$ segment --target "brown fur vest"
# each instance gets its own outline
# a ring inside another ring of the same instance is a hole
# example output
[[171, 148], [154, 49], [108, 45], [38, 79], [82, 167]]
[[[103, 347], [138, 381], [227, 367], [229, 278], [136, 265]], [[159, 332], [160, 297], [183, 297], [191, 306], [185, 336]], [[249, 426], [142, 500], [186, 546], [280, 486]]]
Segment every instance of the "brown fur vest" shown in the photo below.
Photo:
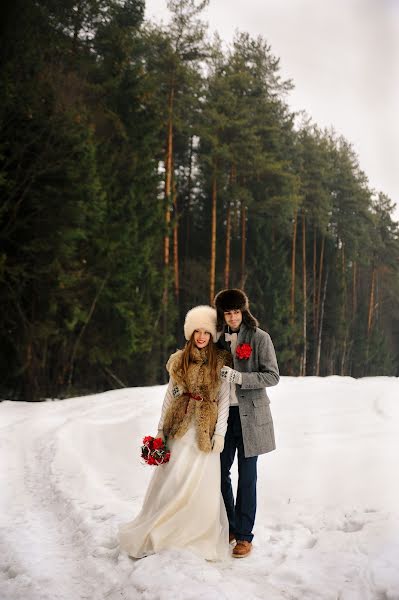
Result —
[[[202, 397], [202, 400], [197, 400], [186, 394], [172, 400], [164, 418], [163, 429], [166, 436], [174, 438], [181, 438], [188, 430], [192, 417], [194, 417], [197, 434], [197, 440], [199, 449], [205, 452], [211, 452], [211, 441], [216, 425], [218, 414], [218, 407], [217, 398], [221, 383], [220, 376], [216, 380], [212, 380], [209, 368], [207, 366], [207, 348], [199, 349], [193, 347], [190, 363], [186, 377], [184, 379], [182, 367], [183, 350], [179, 350], [170, 357], [167, 364], [167, 368], [174, 383], [178, 385], [186, 392]], [[225, 351], [217, 349], [217, 370], [219, 374], [222, 366], [231, 364], [231, 354]]]

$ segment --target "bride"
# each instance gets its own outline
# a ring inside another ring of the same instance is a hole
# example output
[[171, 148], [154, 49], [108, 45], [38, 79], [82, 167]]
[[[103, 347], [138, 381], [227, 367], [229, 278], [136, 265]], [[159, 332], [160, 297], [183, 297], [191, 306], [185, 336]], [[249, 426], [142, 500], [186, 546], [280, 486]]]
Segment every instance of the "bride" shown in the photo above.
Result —
[[220, 453], [223, 448], [229, 410], [229, 383], [220, 379], [220, 371], [223, 366], [230, 363], [232, 355], [215, 347], [216, 337], [216, 310], [209, 306], [196, 306], [187, 313], [184, 326], [184, 334], [187, 341], [185, 348], [172, 354], [167, 363], [170, 378], [162, 408], [157, 437], [166, 438], [171, 453], [170, 462], [156, 467], [145, 496], [141, 511], [134, 520], [120, 527], [120, 547], [133, 557], [140, 558], [167, 548], [185, 548], [208, 560], [220, 560], [228, 557], [229, 541], [229, 528], [224, 504], [220, 490]]

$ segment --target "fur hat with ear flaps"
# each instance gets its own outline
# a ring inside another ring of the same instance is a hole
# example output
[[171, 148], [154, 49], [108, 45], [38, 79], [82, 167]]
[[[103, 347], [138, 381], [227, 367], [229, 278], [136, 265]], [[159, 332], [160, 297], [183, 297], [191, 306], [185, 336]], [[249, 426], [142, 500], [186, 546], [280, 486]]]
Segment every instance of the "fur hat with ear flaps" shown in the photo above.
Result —
[[185, 339], [189, 340], [193, 332], [197, 329], [203, 328], [211, 334], [214, 342], [217, 342], [217, 332], [216, 328], [217, 314], [215, 309], [207, 305], [200, 305], [193, 308], [187, 312], [184, 325], [184, 331]]
[[224, 313], [231, 310], [241, 310], [243, 318], [243, 322], [250, 328], [255, 329], [258, 325], [258, 321], [251, 313], [249, 309], [249, 301], [247, 296], [243, 290], [235, 288], [222, 290], [214, 297], [214, 302], [217, 312], [217, 330], [220, 332], [225, 324]]

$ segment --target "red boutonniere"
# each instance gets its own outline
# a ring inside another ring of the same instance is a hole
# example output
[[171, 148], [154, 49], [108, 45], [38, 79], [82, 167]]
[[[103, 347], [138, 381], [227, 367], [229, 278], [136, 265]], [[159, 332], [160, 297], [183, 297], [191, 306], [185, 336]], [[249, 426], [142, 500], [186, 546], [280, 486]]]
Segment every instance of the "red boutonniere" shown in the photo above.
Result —
[[246, 343], [242, 343], [237, 346], [236, 351], [236, 355], [238, 359], [247, 359], [251, 356], [252, 350], [251, 346], [250, 345]]
[[161, 438], [155, 438], [151, 436], [147, 436], [143, 438], [143, 444], [141, 447], [141, 457], [147, 464], [156, 466], [162, 464], [167, 463], [170, 459], [170, 452], [165, 443]]

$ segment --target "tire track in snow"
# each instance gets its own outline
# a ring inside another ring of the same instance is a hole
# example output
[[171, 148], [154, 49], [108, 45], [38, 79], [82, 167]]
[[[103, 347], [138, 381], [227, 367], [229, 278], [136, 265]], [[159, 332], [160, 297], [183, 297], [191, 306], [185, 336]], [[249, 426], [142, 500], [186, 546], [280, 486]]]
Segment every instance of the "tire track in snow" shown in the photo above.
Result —
[[[78, 403], [75, 408], [65, 407], [68, 417], [57, 414], [59, 418], [52, 420], [50, 426], [40, 423], [40, 431], [30, 431], [24, 446], [24, 498], [16, 498], [13, 510], [12, 527], [3, 528], [1, 538], [0, 583], [4, 582], [4, 600], [14, 598], [12, 591], [24, 589], [29, 600], [97, 600], [110, 599], [124, 600], [123, 592], [118, 592], [121, 582], [118, 578], [116, 561], [119, 551], [115, 539], [105, 533], [106, 523], [100, 529], [97, 518], [92, 518], [88, 511], [76, 504], [62, 492], [58, 477], [53, 471], [53, 461], [57, 451], [57, 437], [62, 428], [75, 419], [87, 416], [98, 411], [98, 405], [83, 411]], [[10, 429], [18, 426], [29, 432], [29, 419], [24, 419], [10, 425]]]

